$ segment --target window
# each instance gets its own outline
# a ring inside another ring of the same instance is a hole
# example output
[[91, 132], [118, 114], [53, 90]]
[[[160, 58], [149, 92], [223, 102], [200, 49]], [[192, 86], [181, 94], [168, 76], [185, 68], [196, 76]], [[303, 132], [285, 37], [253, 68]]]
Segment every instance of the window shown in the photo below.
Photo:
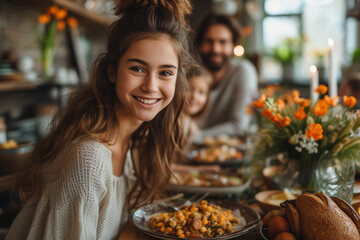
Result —
[[[301, 56], [294, 61], [295, 72], [293, 81], [302, 84], [308, 84], [310, 76], [309, 71], [309, 66], [315, 64], [320, 69], [322, 64], [326, 69], [327, 63], [328, 38], [332, 38], [335, 43], [336, 64], [338, 69], [338, 80], [341, 76], [340, 68], [343, 64], [344, 48], [344, 32], [346, 7], [346, 2], [342, 0], [264, 0], [264, 16], [262, 21], [263, 43], [263, 50], [264, 54], [261, 75], [265, 82], [279, 82], [282, 78], [282, 66], [279, 61], [276, 61], [272, 54], [274, 48], [286, 38], [297, 38], [301, 39]], [[325, 54], [321, 62], [317, 56], [322, 53]], [[348, 23], [348, 28], [354, 28], [354, 26]], [[320, 79], [326, 82], [326, 78]]]

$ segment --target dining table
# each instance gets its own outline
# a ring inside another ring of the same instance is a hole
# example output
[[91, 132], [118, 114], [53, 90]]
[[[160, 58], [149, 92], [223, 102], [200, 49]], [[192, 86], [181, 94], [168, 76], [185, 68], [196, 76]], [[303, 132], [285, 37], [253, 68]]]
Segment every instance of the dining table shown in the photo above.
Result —
[[[153, 240], [158, 239], [148, 235], [137, 229], [134, 225], [132, 221], [130, 221], [126, 226], [125, 228], [119, 237], [118, 240]], [[248, 239], [257, 240], [264, 240], [261, 235], [260, 232], [260, 228], [261, 224], [259, 223], [255, 228], [242, 235], [231, 239], [238, 240], [250, 240]], [[262, 214], [259, 215], [263, 215], [264, 212], [262, 210], [255, 202], [254, 204], [247, 205]]]
[[[134, 223], [130, 220], [124, 229], [119, 236], [118, 240], [153, 240], [158, 239], [153, 237], [146, 234], [140, 230], [135, 227]], [[262, 237], [260, 229], [262, 225], [262, 221], [260, 221], [258, 225], [254, 228], [243, 234], [243, 235], [232, 238], [230, 239], [237, 240], [264, 240], [264, 238]], [[246, 203], [244, 200], [236, 201], [237, 204], [244, 204], [259, 213], [260, 217], [263, 218], [266, 213], [260, 206], [257, 202]], [[358, 203], [359, 209], [355, 209], [360, 212], [360, 179], [356, 179], [354, 186], [354, 194], [352, 203], [354, 204]], [[260, 188], [266, 187], [261, 180], [253, 185], [259, 186], [263, 186]]]

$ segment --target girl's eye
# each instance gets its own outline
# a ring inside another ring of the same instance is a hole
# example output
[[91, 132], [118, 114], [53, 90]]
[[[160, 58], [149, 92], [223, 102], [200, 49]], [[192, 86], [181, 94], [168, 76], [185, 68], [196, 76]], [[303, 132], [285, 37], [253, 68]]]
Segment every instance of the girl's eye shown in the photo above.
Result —
[[168, 77], [173, 75], [172, 72], [168, 71], [163, 71], [159, 74], [163, 76]]
[[133, 66], [135, 67], [131, 67], [130, 70], [141, 73], [141, 72], [145, 72], [144, 71], [141, 67]]

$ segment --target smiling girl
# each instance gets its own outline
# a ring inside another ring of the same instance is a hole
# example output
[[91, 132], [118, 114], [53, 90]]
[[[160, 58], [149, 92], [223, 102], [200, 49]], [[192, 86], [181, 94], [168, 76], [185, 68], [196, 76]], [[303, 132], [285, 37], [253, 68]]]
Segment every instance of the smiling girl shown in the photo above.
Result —
[[11, 226], [7, 239], [115, 239], [128, 220], [129, 212], [139, 206], [148, 202], [165, 189], [171, 175], [170, 166], [171, 158], [180, 153], [178, 145], [182, 137], [182, 130], [177, 121], [185, 98], [186, 70], [193, 62], [188, 43], [188, 28], [184, 15], [191, 12], [190, 1], [185, 0], [163, 1], [152, 0], [144, 1], [122, 0], [116, 8], [116, 14], [121, 17], [110, 26], [108, 37], [107, 51], [98, 58], [93, 66], [89, 85], [70, 96], [66, 107], [58, 113], [52, 124], [49, 135], [37, 143], [32, 153], [30, 166], [24, 174], [20, 184], [20, 191], [24, 200], [24, 206]]

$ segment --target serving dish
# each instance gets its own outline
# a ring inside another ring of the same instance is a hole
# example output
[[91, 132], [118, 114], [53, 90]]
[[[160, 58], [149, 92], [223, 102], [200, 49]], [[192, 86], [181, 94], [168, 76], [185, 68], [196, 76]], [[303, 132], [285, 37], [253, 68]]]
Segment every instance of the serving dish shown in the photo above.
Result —
[[250, 187], [251, 179], [244, 174], [240, 174], [225, 172], [218, 173], [202, 172], [194, 171], [192, 172], [175, 172], [174, 176], [171, 180], [168, 189], [169, 191], [178, 192], [189, 193], [193, 194], [194, 193], [199, 194], [208, 193], [211, 195], [239, 194], [240, 194]]
[[255, 199], [261, 208], [266, 212], [268, 212], [275, 209], [280, 210], [282, 207], [280, 205], [276, 205], [270, 204], [265, 201], [267, 199], [272, 195], [281, 193], [282, 192], [284, 191], [280, 190], [265, 190], [267, 191], [262, 191], [258, 193], [255, 195]]
[[[180, 207], [184, 202], [177, 201], [179, 202], [172, 203], [170, 207], [168, 204], [160, 203], [150, 204], [142, 207], [135, 211], [132, 217], [132, 220], [136, 228], [148, 235], [154, 237], [158, 239], [183, 239], [173, 236], [171, 236], [157, 232], [150, 228], [148, 224], [151, 217], [155, 214], [163, 212], [175, 212], [171, 206], [176, 206]], [[257, 227], [260, 221], [260, 215], [254, 210], [244, 205], [239, 204], [231, 202], [211, 201], [207, 201], [220, 206], [225, 209], [229, 209], [233, 211], [239, 211], [240, 217], [243, 221], [241, 221], [242, 223], [237, 226], [235, 232], [231, 233], [225, 233], [219, 236], [211, 238], [200, 238], [203, 240], [230, 239], [244, 234]], [[191, 238], [196, 240], [197, 238]]]
[[19, 143], [17, 147], [13, 148], [0, 149], [0, 174], [12, 173], [13, 172], [19, 171], [26, 167], [30, 159], [30, 153], [33, 148], [33, 143], [31, 142], [25, 142], [23, 143]]
[[269, 240], [268, 235], [268, 231], [264, 229], [263, 223], [261, 221], [260, 226], [260, 234], [264, 240]]
[[210, 165], [214, 165], [214, 164], [222, 166], [237, 165], [241, 164], [243, 161], [244, 151], [238, 148], [233, 147], [224, 145], [219, 146], [202, 147], [188, 151], [185, 156], [189, 163], [193, 164]]

